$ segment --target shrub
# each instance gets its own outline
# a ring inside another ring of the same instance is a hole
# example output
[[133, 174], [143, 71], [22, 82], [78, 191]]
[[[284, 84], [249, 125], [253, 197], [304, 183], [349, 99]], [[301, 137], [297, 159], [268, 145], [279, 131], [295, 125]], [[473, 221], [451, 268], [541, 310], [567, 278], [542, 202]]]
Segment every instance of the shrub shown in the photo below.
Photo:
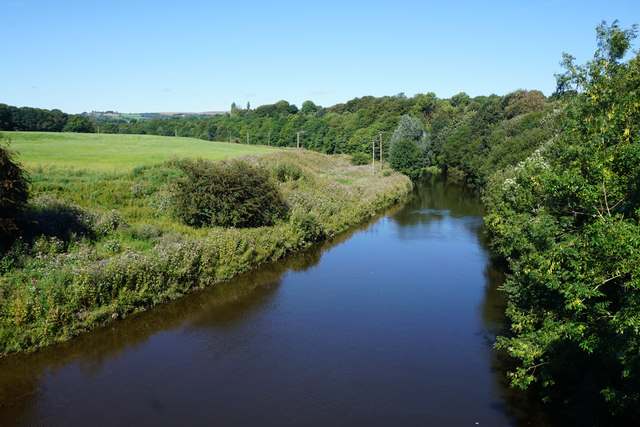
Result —
[[371, 162], [371, 157], [369, 154], [361, 152], [355, 152], [351, 157], [351, 164], [356, 165], [365, 165]]
[[103, 213], [96, 218], [92, 225], [92, 229], [95, 234], [99, 236], [103, 236], [107, 235], [121, 227], [126, 226], [126, 222], [120, 213], [114, 209], [113, 210]]
[[302, 169], [298, 165], [290, 163], [279, 163], [275, 171], [277, 179], [281, 182], [291, 181], [295, 181], [301, 178], [302, 174]]
[[174, 186], [173, 203], [173, 213], [179, 219], [190, 226], [257, 227], [271, 225], [276, 221], [287, 216], [288, 207], [271, 179], [267, 169], [241, 160], [224, 161], [215, 163], [210, 161], [185, 159], [173, 163], [183, 172], [183, 176], [177, 179]]
[[92, 213], [83, 209], [79, 206], [65, 201], [50, 195], [43, 195], [33, 199], [33, 205], [35, 209], [29, 212], [25, 215], [27, 223], [31, 223], [26, 234], [32, 233], [34, 237], [40, 235], [52, 237], [56, 237], [66, 242], [74, 241], [84, 237], [93, 238], [96, 233], [95, 217]]
[[0, 138], [5, 144], [0, 144], [0, 243], [0, 248], [14, 237], [18, 230], [17, 220], [26, 203], [29, 195], [28, 188], [29, 183], [27, 173], [14, 160], [15, 152], [9, 150], [9, 140], [3, 138], [1, 133]]
[[322, 228], [315, 216], [310, 214], [296, 214], [291, 220], [291, 224], [298, 233], [303, 236], [304, 240], [310, 242], [314, 242], [320, 240], [324, 235]]

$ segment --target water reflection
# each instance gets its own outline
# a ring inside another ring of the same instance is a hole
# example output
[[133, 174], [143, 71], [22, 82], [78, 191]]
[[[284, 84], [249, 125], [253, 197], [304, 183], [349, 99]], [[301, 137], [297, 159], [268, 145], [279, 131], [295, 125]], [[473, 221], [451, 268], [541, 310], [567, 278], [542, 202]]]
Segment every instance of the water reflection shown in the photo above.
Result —
[[278, 261], [272, 262], [211, 287], [193, 292], [180, 299], [159, 305], [150, 310], [136, 314], [66, 342], [48, 347], [29, 354], [10, 355], [0, 359], [0, 425], [13, 425], [30, 424], [41, 397], [42, 385], [47, 378], [54, 377], [58, 371], [73, 365], [80, 375], [90, 381], [108, 364], [118, 360], [120, 356], [145, 346], [151, 337], [161, 332], [175, 329], [185, 325], [207, 328], [212, 326], [221, 327], [233, 325], [246, 317], [248, 313], [260, 312], [262, 306], [269, 305], [281, 283], [282, 276], [289, 271], [304, 271], [318, 264], [326, 251], [345, 242], [355, 233], [366, 230], [383, 216], [394, 213], [400, 207], [395, 207], [346, 232]]

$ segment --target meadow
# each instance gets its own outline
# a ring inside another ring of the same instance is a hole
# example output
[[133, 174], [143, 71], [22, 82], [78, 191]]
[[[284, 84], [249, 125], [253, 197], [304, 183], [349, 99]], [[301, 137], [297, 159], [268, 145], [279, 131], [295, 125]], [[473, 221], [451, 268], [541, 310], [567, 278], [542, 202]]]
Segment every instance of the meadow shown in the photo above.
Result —
[[110, 171], [126, 171], [138, 166], [157, 163], [176, 157], [192, 157], [213, 160], [220, 160], [250, 154], [261, 154], [274, 151], [274, 148], [220, 142], [206, 141], [201, 139], [181, 137], [169, 137], [146, 135], [124, 135], [79, 133], [28, 132], [3, 132], [6, 137], [11, 138], [11, 148], [20, 153], [20, 161], [31, 171], [48, 167]]
[[[25, 233], [0, 259], [0, 355], [29, 350], [68, 339], [78, 334], [202, 287], [211, 285], [334, 235], [374, 215], [378, 211], [402, 200], [411, 192], [412, 184], [408, 178], [389, 169], [374, 172], [370, 166], [352, 166], [347, 155], [330, 156], [306, 150], [280, 149], [193, 140], [186, 138], [139, 136], [9, 133], [13, 149], [22, 152], [18, 158], [31, 175], [31, 202], [25, 217]], [[289, 208], [288, 216], [271, 225], [256, 228], [192, 227], [178, 220], [173, 213], [176, 181], [182, 176], [175, 157], [227, 158], [238, 155], [243, 161], [267, 170]]]

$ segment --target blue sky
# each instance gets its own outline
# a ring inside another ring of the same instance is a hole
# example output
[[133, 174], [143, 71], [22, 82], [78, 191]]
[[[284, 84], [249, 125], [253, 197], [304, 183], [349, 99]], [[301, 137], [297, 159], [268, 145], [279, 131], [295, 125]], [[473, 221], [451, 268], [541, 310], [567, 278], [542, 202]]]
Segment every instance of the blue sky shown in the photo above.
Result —
[[580, 63], [590, 58], [595, 50], [595, 26], [603, 20], [619, 19], [624, 29], [640, 21], [640, 0], [463, 1], [295, 1], [111, 1], [107, 2], [0, 0], [0, 32], [3, 42], [3, 63], [0, 69], [0, 103], [62, 110], [69, 113], [110, 110], [125, 112], [194, 111], [228, 110], [232, 102], [254, 107], [284, 99], [299, 106], [307, 99], [325, 107], [357, 97], [434, 92], [443, 99], [462, 91], [472, 95], [505, 94], [517, 89], [540, 89], [548, 96], [556, 88], [553, 74], [561, 71], [559, 64], [563, 50], [574, 55]]

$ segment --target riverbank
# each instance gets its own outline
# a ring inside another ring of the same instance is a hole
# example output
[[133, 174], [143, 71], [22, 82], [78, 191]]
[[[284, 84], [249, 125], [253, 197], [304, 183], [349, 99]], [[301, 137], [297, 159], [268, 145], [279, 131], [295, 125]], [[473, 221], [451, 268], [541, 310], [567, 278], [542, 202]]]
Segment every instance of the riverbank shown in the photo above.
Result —
[[180, 296], [194, 289], [212, 285], [269, 261], [275, 260], [324, 238], [343, 231], [373, 215], [378, 211], [402, 200], [410, 193], [412, 185], [406, 177], [390, 171], [374, 173], [370, 166], [351, 166], [347, 156], [330, 156], [302, 150], [287, 150], [258, 156], [245, 156], [244, 160], [267, 168], [274, 176], [280, 192], [290, 207], [289, 219], [268, 227], [243, 229], [214, 227], [193, 228], [177, 222], [169, 213], [171, 183], [178, 172], [168, 163], [137, 167], [129, 172], [94, 172], [47, 166], [31, 170], [33, 193], [30, 220], [38, 224], [41, 235], [32, 235], [13, 246], [0, 261], [0, 355], [29, 350], [68, 339], [83, 332]]

